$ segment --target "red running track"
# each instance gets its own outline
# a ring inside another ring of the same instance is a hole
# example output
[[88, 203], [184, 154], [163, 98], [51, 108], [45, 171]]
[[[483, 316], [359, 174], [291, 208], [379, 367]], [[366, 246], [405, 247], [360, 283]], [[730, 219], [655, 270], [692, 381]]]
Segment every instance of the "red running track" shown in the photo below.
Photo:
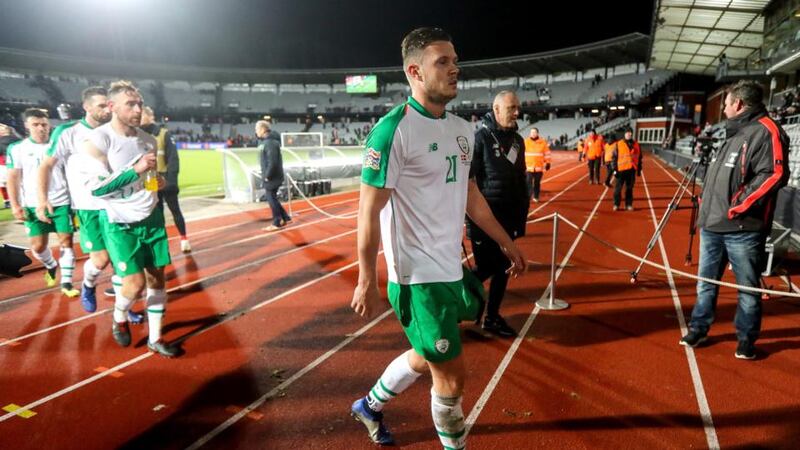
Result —
[[[146, 329], [134, 328], [134, 347], [120, 350], [110, 337], [110, 314], [85, 315], [76, 300], [64, 299], [53, 291], [39, 292], [41, 271], [32, 271], [21, 280], [1, 280], [0, 316], [0, 405], [27, 406], [34, 416], [0, 412], [0, 448], [185, 448], [199, 442], [206, 448], [372, 448], [361, 426], [348, 417], [349, 404], [368, 390], [388, 362], [407, 347], [402, 331], [390, 311], [370, 322], [357, 318], [348, 307], [357, 274], [354, 220], [336, 220], [308, 211], [288, 230], [267, 237], [260, 230], [259, 213], [244, 213], [192, 223], [203, 234], [190, 257], [177, 256], [169, 272], [170, 301], [165, 322], [167, 339], [185, 339], [186, 356], [173, 361], [150, 355], [143, 346]], [[690, 352], [676, 344], [681, 335], [676, 305], [688, 316], [694, 300], [694, 282], [676, 277], [672, 287], [662, 272], [646, 267], [635, 286], [627, 281], [636, 263], [565, 226], [560, 226], [558, 260], [566, 263], [557, 283], [557, 296], [572, 303], [567, 311], [547, 312], [533, 307], [549, 282], [550, 222], [529, 225], [528, 236], [518, 241], [534, 264], [527, 275], [512, 281], [501, 311], [514, 327], [526, 333], [516, 340], [493, 339], [471, 324], [463, 324], [468, 377], [463, 405], [470, 425], [470, 448], [635, 448], [742, 447], [795, 448], [798, 437], [797, 325], [800, 319], [796, 300], [766, 301], [761, 359], [749, 363], [733, 359], [735, 292], [723, 288], [710, 345]], [[677, 185], [678, 174], [653, 160], [636, 186], [636, 212], [611, 212], [611, 191], [589, 184], [573, 153], [556, 153], [554, 169], [545, 176], [543, 203], [531, 205], [537, 218], [555, 211], [620, 248], [641, 254]], [[387, 420], [401, 447], [439, 448], [429, 414], [430, 377], [424, 377], [385, 409]], [[678, 210], [663, 235], [666, 258], [672, 266], [683, 270], [689, 211]], [[354, 192], [320, 199], [318, 204], [331, 213], [344, 214], [357, 209]], [[664, 256], [658, 245], [649, 259], [661, 263]], [[236, 414], [251, 404], [253, 412]]]

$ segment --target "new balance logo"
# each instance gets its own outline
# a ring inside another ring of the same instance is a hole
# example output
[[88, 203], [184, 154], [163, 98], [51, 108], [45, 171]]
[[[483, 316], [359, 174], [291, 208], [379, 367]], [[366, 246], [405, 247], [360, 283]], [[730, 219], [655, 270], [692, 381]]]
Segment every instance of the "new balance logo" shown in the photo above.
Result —
[[434, 142], [430, 144], [428, 150], [429, 152], [433, 152], [438, 150], [438, 144]]

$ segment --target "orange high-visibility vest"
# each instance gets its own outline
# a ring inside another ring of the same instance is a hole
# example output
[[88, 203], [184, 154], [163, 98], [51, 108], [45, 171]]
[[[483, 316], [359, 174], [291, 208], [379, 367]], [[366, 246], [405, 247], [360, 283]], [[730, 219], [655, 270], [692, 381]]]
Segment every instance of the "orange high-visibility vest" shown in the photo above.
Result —
[[580, 153], [585, 153], [585, 145], [583, 140], [581, 139], [580, 139], [577, 144], [577, 148], [576, 150]]
[[604, 145], [604, 162], [607, 163], [611, 163], [613, 160], [613, 153], [616, 145], [617, 144], [613, 142]]
[[602, 136], [598, 135], [594, 140], [590, 137], [586, 139], [585, 150], [586, 156], [588, 160], [593, 160], [599, 158], [603, 153], [604, 140], [603, 140]]
[[525, 138], [525, 154], [526, 170], [529, 172], [543, 172], [545, 164], [551, 162], [551, 151], [546, 141], [540, 137], [534, 141], [530, 138]]
[[616, 143], [617, 151], [617, 170], [621, 171], [634, 169], [638, 169], [638, 165], [641, 152], [638, 142], [634, 141], [633, 147], [631, 149], [625, 140], [621, 139]]

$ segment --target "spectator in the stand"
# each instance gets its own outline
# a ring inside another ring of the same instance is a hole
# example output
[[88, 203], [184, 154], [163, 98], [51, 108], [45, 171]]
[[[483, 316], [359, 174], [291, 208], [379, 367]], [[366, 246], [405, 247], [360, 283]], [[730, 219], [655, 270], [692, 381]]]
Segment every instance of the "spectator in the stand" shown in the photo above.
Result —
[[284, 180], [284, 173], [280, 145], [280, 137], [278, 133], [271, 130], [271, 124], [263, 119], [255, 124], [255, 133], [259, 140], [260, 163], [265, 195], [272, 211], [272, 224], [263, 230], [273, 232], [287, 225], [292, 219], [286, 212], [279, 201], [277, 193]]

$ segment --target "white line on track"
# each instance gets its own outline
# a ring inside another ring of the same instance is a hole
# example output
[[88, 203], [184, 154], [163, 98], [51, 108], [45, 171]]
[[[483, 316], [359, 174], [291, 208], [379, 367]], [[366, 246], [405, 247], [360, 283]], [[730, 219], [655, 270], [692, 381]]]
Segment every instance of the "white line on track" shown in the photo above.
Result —
[[[182, 254], [174, 257], [173, 262], [190, 256], [192, 257], [212, 251], [241, 244], [259, 239], [277, 236], [283, 233], [292, 231], [334, 219], [328, 218], [323, 218], [310, 222], [302, 223], [286, 227], [274, 232], [268, 233], [257, 231], [259, 234], [223, 244], [210, 247], [203, 248], [196, 250], [189, 254]], [[0, 301], [0, 306], [38, 295], [44, 294], [51, 291], [57, 291], [61, 288], [49, 288], [21, 295]], [[110, 275], [104, 275], [98, 279], [98, 282], [111, 278]]]
[[[535, 306], [528, 318], [504, 357], [468, 416], [465, 422], [465, 432], [468, 434], [494, 391], [501, 380], [507, 368], [531, 327], [540, 310], [539, 306]], [[557, 280], [580, 242], [584, 232], [579, 232], [568, 251], [560, 263], [554, 278]], [[599, 207], [604, 199], [608, 190], [607, 186], [603, 191], [585, 222], [582, 228], [586, 229], [590, 224]], [[552, 287], [549, 284], [540, 297], [540, 300], [547, 298]], [[582, 179], [589, 175], [585, 175]]]
[[[338, 274], [353, 267], [359, 263], [355, 261], [334, 271], [313, 279], [309, 281], [241, 311], [224, 316], [220, 321], [206, 327], [197, 330], [184, 336], [181, 341], [204, 333], [241, 316], [284, 298], [288, 296]], [[155, 353], [147, 352], [113, 367], [103, 372], [83, 380], [24, 406], [19, 410], [29, 410], [35, 408], [101, 379], [115, 372], [131, 366], [154, 355]], [[0, 422], [3, 422], [17, 415], [17, 412], [10, 412], [0, 417]]]
[[[709, 448], [715, 450], [720, 448], [711, 412], [705, 392], [694, 349], [687, 346], [683, 346], [688, 363], [703, 426]], [[685, 335], [688, 331], [683, 312], [680, 299], [672, 274], [670, 264], [662, 238], [659, 235], [658, 242], [666, 274], [670, 288], [671, 295], [681, 331], [681, 336]], [[658, 223], [644, 172], [642, 179], [650, 210], [651, 219], [656, 230]], [[659, 165], [661, 169], [676, 181], [663, 166]]]
[[[197, 279], [185, 284], [173, 287], [167, 290], [168, 294], [206, 281], [214, 279], [258, 265], [268, 262], [274, 259], [307, 249], [314, 246], [326, 243], [339, 238], [355, 233], [357, 230], [350, 230], [321, 240], [320, 240], [301, 247], [296, 247], [286, 251], [261, 258], [242, 265], [231, 268], [218, 273]], [[61, 328], [111, 312], [114, 308], [109, 308], [87, 315], [18, 337], [0, 342], [0, 347], [10, 345], [14, 343]]]

